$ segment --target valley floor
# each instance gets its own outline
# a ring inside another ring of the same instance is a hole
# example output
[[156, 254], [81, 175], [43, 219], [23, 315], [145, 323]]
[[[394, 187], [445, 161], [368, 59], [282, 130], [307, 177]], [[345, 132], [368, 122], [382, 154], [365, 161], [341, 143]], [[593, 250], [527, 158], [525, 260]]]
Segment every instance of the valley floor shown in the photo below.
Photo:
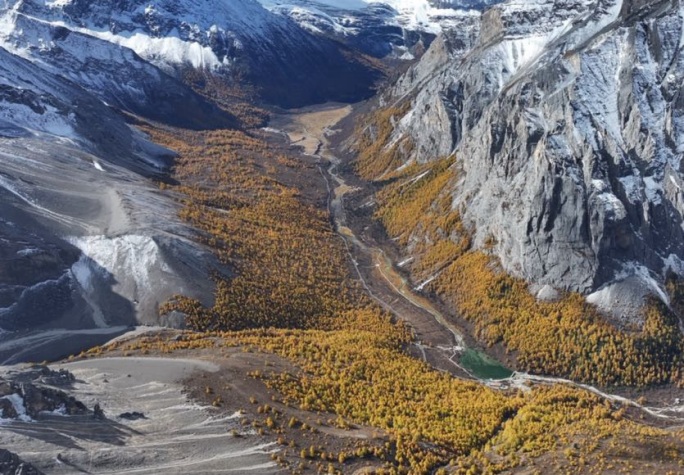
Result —
[[[505, 378], [511, 375], [510, 371], [475, 347], [475, 342], [462, 327], [456, 325], [454, 318], [448, 317], [430, 301], [416, 291], [398, 269], [398, 265], [389, 258], [387, 251], [394, 251], [390, 246], [382, 246], [382, 233], [377, 231], [377, 224], [368, 219], [363, 219], [365, 209], [373, 209], [373, 198], [364, 188], [364, 184], [349, 171], [349, 164], [337, 157], [331, 149], [331, 142], [340, 131], [336, 126], [353, 112], [352, 106], [332, 105], [304, 109], [282, 116], [278, 116], [270, 122], [272, 128], [285, 132], [293, 145], [302, 147], [304, 153], [318, 158], [320, 171], [328, 191], [328, 210], [337, 233], [344, 242], [355, 271], [365, 290], [377, 304], [400, 320], [408, 324], [413, 332], [415, 341], [410, 350], [415, 357], [422, 359], [436, 369], [446, 371], [456, 376], [476, 379]], [[467, 351], [470, 358], [461, 358]], [[348, 201], [354, 200], [351, 207]]]
[[[89, 407], [101, 404], [106, 420], [49, 415], [39, 422], [7, 422], [0, 432], [0, 444], [48, 473], [364, 473], [574, 473], [677, 473], [684, 459], [683, 421], [675, 409], [663, 416], [645, 411], [634, 402], [605, 396], [575, 386], [513, 374], [476, 346], [467, 326], [420, 293], [401, 270], [391, 246], [360, 210], [367, 206], [368, 196], [359, 201], [361, 183], [348, 174], [348, 165], [328, 149], [336, 124], [351, 112], [349, 106], [329, 105], [275, 116], [269, 127], [250, 137], [229, 131], [198, 133], [149, 130], [168, 146], [177, 145], [182, 152], [176, 172], [182, 186], [173, 191], [184, 207], [180, 215], [200, 229], [205, 243], [216, 248], [222, 262], [241, 271], [240, 279], [218, 280], [217, 303], [211, 309], [181, 298], [176, 303], [190, 314], [189, 322], [204, 332], [152, 329], [118, 337], [112, 344], [85, 352], [78, 360], [57, 364], [77, 376], [72, 393]], [[663, 400], [647, 402], [673, 405], [674, 393], [652, 392]], [[136, 410], [146, 418], [125, 422], [118, 415]], [[285, 136], [300, 151], [278, 152]], [[279, 143], [274, 150], [265, 147], [255, 136]], [[280, 327], [257, 330], [241, 327], [244, 317], [255, 328]], [[278, 321], [278, 314], [294, 318], [293, 322]]]

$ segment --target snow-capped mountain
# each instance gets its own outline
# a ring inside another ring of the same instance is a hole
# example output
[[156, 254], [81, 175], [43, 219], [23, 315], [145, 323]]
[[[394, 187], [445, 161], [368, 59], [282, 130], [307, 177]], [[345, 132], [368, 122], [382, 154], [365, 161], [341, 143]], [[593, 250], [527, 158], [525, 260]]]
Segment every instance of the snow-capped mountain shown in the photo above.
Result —
[[143, 70], [149, 76], [153, 66], [178, 79], [188, 69], [200, 70], [247, 84], [260, 90], [267, 101], [287, 106], [327, 100], [341, 100], [367, 96], [378, 74], [372, 67], [348, 53], [342, 45], [327, 38], [312, 35], [288, 18], [270, 12], [253, 0], [236, 0], [215, 2], [168, 0], [152, 3], [141, 0], [126, 2], [107, 0], [90, 1], [76, 0], [50, 2], [42, 0], [10, 0], [0, 12], [0, 45], [32, 61], [63, 70], [84, 86], [113, 92], [108, 99], [126, 97], [134, 101], [132, 96], [148, 97], [156, 90], [168, 91], [174, 89], [170, 83], [142, 90], [140, 85], [130, 83]]
[[684, 273], [684, 211], [682, 159], [684, 154], [684, 7], [681, 1], [599, 0], [584, 3], [576, 0], [512, 0], [487, 10], [467, 31], [453, 31], [434, 43], [419, 63], [394, 85], [384, 99], [394, 102], [403, 97], [413, 105], [407, 115], [400, 120], [392, 142], [408, 136], [414, 145], [408, 160], [425, 160], [455, 154], [462, 169], [461, 180], [452, 191], [453, 203], [475, 234], [475, 243], [496, 242], [495, 251], [507, 271], [535, 283], [580, 291], [592, 301], [622, 315], [640, 304], [645, 293], [667, 299], [661, 289], [666, 272]]
[[[42, 70], [67, 78], [98, 96], [102, 100], [119, 108], [154, 119], [186, 126], [211, 125], [230, 125], [227, 116], [192, 92], [189, 88], [140, 57], [133, 51], [87, 33], [78, 28], [69, 28], [64, 20], [58, 20], [57, 8], [47, 4], [21, 1], [4, 10], [0, 9], [0, 46], [8, 51], [33, 63]], [[179, 114], [180, 109], [187, 113]]]
[[339, 39], [377, 57], [392, 57], [400, 59], [413, 59], [416, 48], [427, 47], [434, 37], [445, 30], [459, 29], [474, 17], [479, 17], [481, 10], [491, 4], [497, 3], [501, 0], [456, 0], [446, 1], [424, 0], [348, 0], [344, 1], [326, 0], [258, 0], [269, 10], [292, 19], [304, 28], [316, 34], [328, 35]]
[[364, 31], [367, 17], [381, 18], [385, 25], [400, 27], [408, 31], [431, 33], [435, 35], [456, 25], [459, 17], [468, 11], [480, 11], [489, 5], [498, 3], [502, 0], [349, 0], [345, 1], [325, 0], [259, 0], [267, 9], [288, 15], [302, 25], [315, 32], [332, 31], [347, 35], [356, 35]]

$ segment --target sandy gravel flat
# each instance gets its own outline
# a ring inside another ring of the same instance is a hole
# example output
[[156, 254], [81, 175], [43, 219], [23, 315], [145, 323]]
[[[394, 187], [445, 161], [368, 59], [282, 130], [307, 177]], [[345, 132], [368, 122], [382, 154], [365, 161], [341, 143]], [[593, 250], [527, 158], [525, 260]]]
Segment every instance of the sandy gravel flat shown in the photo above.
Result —
[[[278, 473], [279, 469], [272, 463], [269, 453], [273, 446], [254, 436], [234, 437], [231, 429], [240, 429], [236, 416], [218, 417], [213, 408], [189, 402], [179, 381], [197, 370], [213, 372], [220, 368], [208, 361], [165, 358], [100, 358], [54, 366], [70, 370], [77, 378], [72, 394], [91, 408], [99, 402], [108, 420], [98, 421], [90, 417], [68, 417], [49, 415], [40, 423], [22, 422], [4, 423], [0, 429], [0, 446], [13, 451], [49, 474], [75, 473], [112, 474], [179, 474], [244, 473], [265, 474]], [[129, 422], [118, 417], [122, 412], [143, 412], [147, 418]]]
[[312, 155], [318, 152], [325, 129], [331, 124], [335, 124], [352, 112], [352, 107], [348, 105], [330, 103], [325, 105], [292, 110], [281, 114], [274, 114], [269, 123], [269, 127], [283, 132], [287, 134], [292, 144], [303, 147], [304, 153]]

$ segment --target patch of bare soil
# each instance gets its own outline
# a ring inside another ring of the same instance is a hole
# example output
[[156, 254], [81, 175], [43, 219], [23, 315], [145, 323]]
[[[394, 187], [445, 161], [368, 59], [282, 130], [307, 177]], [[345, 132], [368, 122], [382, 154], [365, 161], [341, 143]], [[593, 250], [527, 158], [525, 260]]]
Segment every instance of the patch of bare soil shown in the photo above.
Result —
[[290, 142], [294, 145], [302, 147], [305, 154], [313, 155], [319, 152], [321, 145], [320, 138], [324, 136], [326, 130], [331, 124], [335, 124], [351, 113], [352, 109], [350, 105], [332, 103], [322, 106], [314, 106], [306, 108], [286, 111], [273, 115], [268, 127], [284, 132], [289, 138]]
[[242, 437], [246, 434], [255, 434], [266, 443], [271, 442], [277, 443], [271, 449], [271, 458], [280, 466], [294, 473], [351, 473], [363, 468], [382, 466], [382, 461], [372, 458], [370, 448], [383, 446], [387, 439], [382, 431], [348, 423], [347, 429], [336, 426], [336, 415], [306, 411], [284, 401], [280, 395], [268, 389], [261, 378], [254, 375], [271, 373], [297, 375], [301, 372], [282, 358], [269, 354], [247, 352], [242, 348], [230, 348], [218, 359], [214, 360], [220, 369], [215, 372], [199, 372], [184, 380], [190, 398], [202, 404], [211, 404], [226, 414], [239, 414], [240, 428], [232, 433], [237, 437]]
[[[227, 347], [219, 340], [212, 341], [208, 348], [176, 350], [171, 353], [154, 348], [144, 343], [136, 345], [151, 337], [170, 342], [183, 339], [183, 333], [171, 330], [158, 330], [121, 339], [115, 348], [103, 350], [104, 362], [112, 358], [123, 361], [130, 360], [134, 365], [147, 361], [168, 361], [171, 368], [176, 362], [193, 361], [205, 366], [198, 366], [191, 372], [179, 373], [186, 406], [204, 408], [218, 424], [222, 424], [222, 434], [236, 443], [262, 448], [275, 468], [286, 473], [312, 474], [317, 473], [361, 473], [382, 467], [386, 461], [374, 455], [374, 450], [384, 449], [389, 439], [383, 431], [337, 418], [334, 414], [303, 410], [298, 406], [286, 402], [281, 395], [269, 389], [263, 380], [271, 374], [288, 374], [294, 377], [301, 376], [301, 370], [286, 360], [275, 355], [258, 352], [246, 347]], [[97, 357], [83, 362], [95, 365], [101, 360]]]

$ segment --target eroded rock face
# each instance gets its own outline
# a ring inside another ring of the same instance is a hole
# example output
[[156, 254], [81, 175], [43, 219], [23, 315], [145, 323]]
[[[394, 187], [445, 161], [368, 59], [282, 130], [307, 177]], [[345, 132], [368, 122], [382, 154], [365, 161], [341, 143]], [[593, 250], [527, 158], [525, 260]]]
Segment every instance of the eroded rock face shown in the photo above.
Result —
[[481, 247], [488, 236], [496, 239], [495, 251], [508, 271], [534, 283], [588, 293], [635, 277], [648, 292], [666, 298], [658, 287], [667, 271], [683, 272], [684, 247], [681, 160], [684, 155], [684, 7], [680, 1], [599, 0], [587, 3], [574, 0], [538, 0], [521, 2], [511, 1], [488, 10], [472, 27], [435, 41], [426, 56], [387, 93], [386, 101], [409, 97], [414, 107], [398, 124], [395, 136], [410, 136], [415, 145], [410, 160], [424, 161], [455, 153], [462, 171], [460, 181], [453, 191], [453, 204], [475, 231], [475, 244]]

